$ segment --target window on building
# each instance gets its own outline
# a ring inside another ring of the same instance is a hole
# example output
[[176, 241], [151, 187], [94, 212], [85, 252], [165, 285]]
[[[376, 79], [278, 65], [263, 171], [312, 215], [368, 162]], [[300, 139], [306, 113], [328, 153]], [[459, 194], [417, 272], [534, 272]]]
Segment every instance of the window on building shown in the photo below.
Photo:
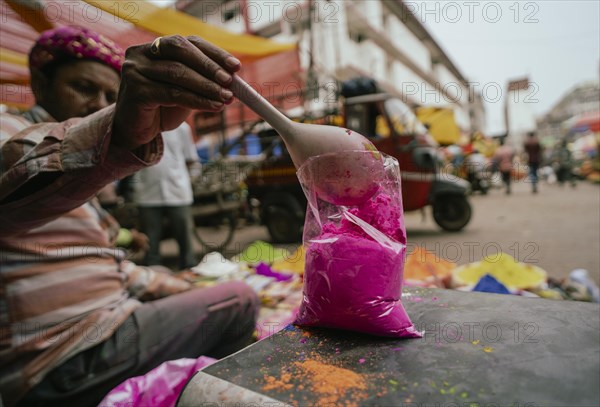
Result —
[[221, 6], [221, 14], [223, 22], [227, 22], [237, 17], [241, 14], [241, 2], [237, 1], [226, 0]]
[[281, 33], [282, 31], [282, 25], [280, 21], [276, 21], [263, 27], [257, 30], [256, 30], [254, 34], [265, 38], [270, 38], [275, 36]]
[[350, 39], [357, 43], [360, 43], [366, 40], [367, 38], [363, 33], [354, 31], [351, 31], [349, 34]]
[[238, 14], [237, 10], [235, 9], [230, 9], [228, 10], [224, 10], [222, 14], [223, 20], [225, 22], [227, 22], [235, 18]]
[[304, 20], [291, 22], [289, 24], [291, 34], [294, 35], [307, 30], [309, 29], [309, 23], [308, 19], [302, 19]]

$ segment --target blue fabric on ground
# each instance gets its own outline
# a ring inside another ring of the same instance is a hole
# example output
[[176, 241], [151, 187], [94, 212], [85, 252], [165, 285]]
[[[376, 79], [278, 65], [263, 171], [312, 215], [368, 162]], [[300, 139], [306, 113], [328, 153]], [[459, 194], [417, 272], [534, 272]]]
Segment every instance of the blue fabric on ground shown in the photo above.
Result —
[[477, 284], [472, 291], [485, 292], [491, 293], [506, 294], [511, 294], [509, 290], [501, 283], [490, 274], [486, 274], [479, 280]]

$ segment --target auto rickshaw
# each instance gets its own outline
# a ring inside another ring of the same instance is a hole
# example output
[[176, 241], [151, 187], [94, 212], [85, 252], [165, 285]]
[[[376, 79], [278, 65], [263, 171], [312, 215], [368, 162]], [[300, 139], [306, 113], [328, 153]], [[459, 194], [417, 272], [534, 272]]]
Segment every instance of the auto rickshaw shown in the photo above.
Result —
[[369, 137], [378, 150], [394, 157], [399, 161], [402, 181], [402, 191], [404, 211], [418, 210], [431, 204], [434, 221], [443, 229], [449, 231], [459, 231], [467, 225], [471, 218], [472, 209], [467, 197], [470, 185], [463, 179], [441, 171], [441, 160], [438, 153], [438, 144], [428, 133], [424, 125], [419, 122], [413, 112], [402, 100], [385, 93], [374, 93], [346, 98], [344, 102], [344, 111], [345, 126]]

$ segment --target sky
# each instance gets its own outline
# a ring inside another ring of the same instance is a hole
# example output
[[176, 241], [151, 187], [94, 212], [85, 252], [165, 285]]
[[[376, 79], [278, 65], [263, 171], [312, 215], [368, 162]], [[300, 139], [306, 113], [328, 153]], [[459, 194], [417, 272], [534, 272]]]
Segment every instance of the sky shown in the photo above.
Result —
[[501, 134], [505, 130], [503, 109], [504, 97], [499, 100], [495, 85], [484, 86], [496, 82], [505, 93], [507, 82], [512, 79], [528, 76], [533, 85], [528, 96], [533, 103], [533, 112], [538, 116], [545, 114], [571, 89], [584, 81], [599, 80], [600, 64], [600, 0], [574, 1], [565, 0], [519, 1], [512, 0], [491, 2], [469, 1], [441, 2], [437, 1], [406, 1], [417, 13], [421, 21], [462, 73], [475, 89], [493, 91], [483, 95], [487, 117], [486, 134]]

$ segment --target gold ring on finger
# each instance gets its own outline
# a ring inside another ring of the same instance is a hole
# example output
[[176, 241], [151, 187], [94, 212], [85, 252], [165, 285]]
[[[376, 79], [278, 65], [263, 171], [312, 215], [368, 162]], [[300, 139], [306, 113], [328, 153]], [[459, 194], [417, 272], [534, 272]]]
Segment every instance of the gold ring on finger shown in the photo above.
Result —
[[157, 37], [152, 43], [150, 47], [150, 51], [153, 55], [158, 56], [160, 56], [160, 42], [162, 37]]

